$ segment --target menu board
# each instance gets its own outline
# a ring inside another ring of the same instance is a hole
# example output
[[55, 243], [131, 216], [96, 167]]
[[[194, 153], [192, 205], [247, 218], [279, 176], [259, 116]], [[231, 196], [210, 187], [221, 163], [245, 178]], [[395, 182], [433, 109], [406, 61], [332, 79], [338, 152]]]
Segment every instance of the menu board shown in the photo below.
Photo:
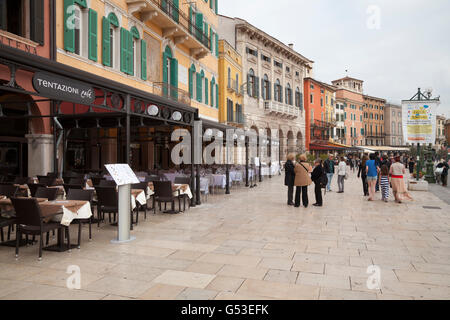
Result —
[[104, 165], [118, 186], [130, 184], [136, 184], [141, 182], [139, 180], [128, 164], [107, 164], [109, 165]]

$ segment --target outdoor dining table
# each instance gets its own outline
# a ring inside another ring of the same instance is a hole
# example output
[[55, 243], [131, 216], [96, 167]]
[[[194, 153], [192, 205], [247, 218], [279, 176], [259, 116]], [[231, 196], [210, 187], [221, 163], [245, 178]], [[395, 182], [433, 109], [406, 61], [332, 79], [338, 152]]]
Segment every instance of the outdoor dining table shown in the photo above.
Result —
[[[186, 195], [191, 199], [193, 198], [193, 195], [191, 190], [189, 184], [172, 184], [173, 196]], [[152, 195], [154, 194], [154, 187], [152, 182], [147, 183], [151, 193], [148, 194]]]

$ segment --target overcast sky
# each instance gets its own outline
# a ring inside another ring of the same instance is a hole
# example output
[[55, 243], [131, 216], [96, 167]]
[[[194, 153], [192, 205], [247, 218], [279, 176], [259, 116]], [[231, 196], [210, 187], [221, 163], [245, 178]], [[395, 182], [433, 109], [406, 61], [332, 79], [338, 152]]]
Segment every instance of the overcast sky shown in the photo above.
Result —
[[[437, 112], [450, 118], [450, 0], [316, 0], [220, 0], [219, 5], [220, 14], [242, 18], [286, 44], [294, 42], [295, 50], [315, 62], [314, 73], [316, 79], [327, 82], [343, 77], [347, 69], [349, 76], [364, 80], [364, 93], [383, 98], [398, 104], [404, 99], [409, 99], [417, 92], [417, 88], [433, 88], [433, 96], [440, 96], [442, 102]], [[377, 9], [380, 14], [379, 29], [375, 29], [377, 25], [376, 13]]]

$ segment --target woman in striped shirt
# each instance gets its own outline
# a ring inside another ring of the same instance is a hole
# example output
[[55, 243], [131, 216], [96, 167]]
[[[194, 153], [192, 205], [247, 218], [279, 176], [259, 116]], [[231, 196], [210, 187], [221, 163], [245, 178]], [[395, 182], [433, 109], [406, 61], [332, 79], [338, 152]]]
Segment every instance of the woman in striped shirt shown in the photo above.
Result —
[[381, 187], [382, 195], [382, 201], [387, 202], [388, 202], [390, 185], [389, 178], [389, 169], [387, 165], [385, 163], [381, 168], [380, 179], [379, 183]]

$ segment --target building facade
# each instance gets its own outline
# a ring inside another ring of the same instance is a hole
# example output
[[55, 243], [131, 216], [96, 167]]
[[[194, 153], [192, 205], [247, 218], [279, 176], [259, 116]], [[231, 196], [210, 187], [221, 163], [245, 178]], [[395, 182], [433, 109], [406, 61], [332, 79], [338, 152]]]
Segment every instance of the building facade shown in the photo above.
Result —
[[243, 102], [243, 98], [244, 92], [242, 84], [242, 58], [236, 51], [227, 41], [222, 39], [223, 40], [219, 40], [219, 118], [220, 122], [239, 127], [244, 127]]
[[308, 77], [304, 79], [304, 92], [305, 120], [306, 146], [308, 151], [318, 150], [322, 150], [327, 147], [332, 138], [332, 134], [336, 123], [334, 113], [334, 103], [336, 90], [335, 87]]
[[[45, 174], [53, 169], [53, 138], [50, 118], [27, 118], [26, 115], [39, 116], [49, 112], [52, 103], [37, 96], [20, 93], [20, 90], [33, 91], [32, 82], [32, 74], [23, 70], [17, 71], [2, 60], [0, 64], [0, 85], [4, 85], [13, 91], [0, 88], [0, 175], [7, 174], [25, 176], [31, 176], [39, 174]], [[29, 53], [30, 60], [36, 60], [40, 57], [53, 60], [51, 22], [53, 18], [53, 0], [37, 0], [33, 1], [0, 1], [0, 51], [2, 50], [1, 46], [17, 49], [21, 52]]]
[[385, 131], [385, 139], [384, 143], [388, 146], [400, 146], [404, 145], [403, 137], [402, 114], [402, 106], [389, 103], [385, 103], [385, 119], [384, 123]]
[[446, 117], [442, 115], [437, 115], [436, 118], [436, 141], [435, 146], [436, 150], [440, 150], [445, 146], [446, 142], [445, 129]]
[[450, 119], [447, 119], [445, 125], [445, 133], [447, 145], [447, 147], [450, 147]]
[[[219, 78], [218, 0], [199, 0], [187, 2], [150, 0], [146, 1], [104, 0], [65, 0], [56, 2], [56, 61], [99, 76], [164, 98], [197, 109], [200, 118], [215, 122], [219, 122]], [[70, 143], [68, 156], [79, 155], [93, 167], [101, 168], [103, 163], [114, 163], [123, 160], [124, 147], [119, 145], [120, 129], [112, 128], [98, 131], [87, 143], [77, 136]], [[150, 128], [139, 128], [140, 139], [132, 143], [132, 168], [145, 170], [144, 163], [150, 168], [168, 168], [170, 161], [170, 151], [172, 147], [167, 140], [161, 138]], [[80, 159], [67, 159], [70, 164], [80, 162]], [[160, 128], [169, 132], [170, 126]], [[96, 148], [101, 143], [102, 149]]]
[[379, 98], [366, 95], [363, 95], [364, 102], [363, 109], [363, 119], [364, 127], [362, 133], [364, 132], [365, 142], [364, 142], [366, 146], [383, 146], [385, 142], [385, 106], [386, 100]]
[[304, 57], [293, 49], [293, 45], [286, 45], [242, 19], [219, 16], [220, 36], [233, 46], [242, 57], [243, 77], [245, 93], [243, 102], [244, 108], [245, 128], [254, 129], [258, 132], [263, 132], [269, 136], [276, 137], [280, 140], [280, 156], [283, 161], [288, 152], [305, 152], [305, 115], [303, 107], [303, 78], [312, 77], [313, 61]]
[[363, 81], [354, 78], [346, 77], [331, 82], [336, 88], [336, 109], [337, 124], [335, 135], [337, 142], [350, 146], [359, 146], [364, 145], [364, 133], [363, 110], [364, 103], [363, 94]]

